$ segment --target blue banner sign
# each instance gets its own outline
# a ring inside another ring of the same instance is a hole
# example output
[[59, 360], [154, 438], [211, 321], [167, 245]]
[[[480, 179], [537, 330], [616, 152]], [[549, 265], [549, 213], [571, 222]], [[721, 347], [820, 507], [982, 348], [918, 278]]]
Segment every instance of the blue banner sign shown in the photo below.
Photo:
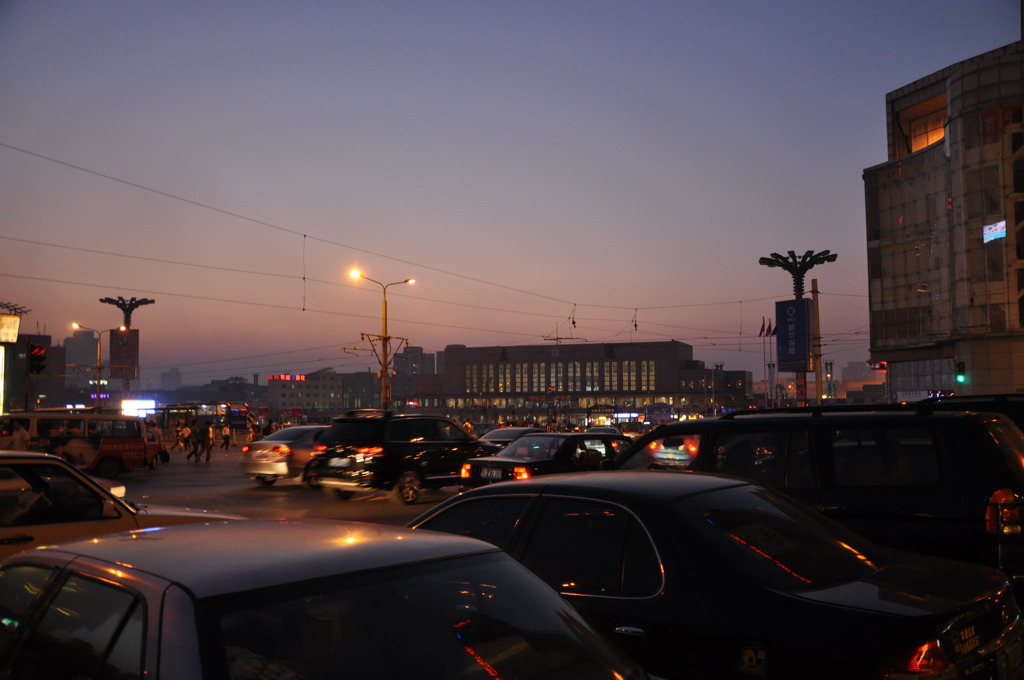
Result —
[[810, 349], [812, 306], [811, 299], [793, 299], [776, 302], [776, 329], [774, 334], [777, 344], [777, 362], [779, 372], [806, 372], [813, 371]]

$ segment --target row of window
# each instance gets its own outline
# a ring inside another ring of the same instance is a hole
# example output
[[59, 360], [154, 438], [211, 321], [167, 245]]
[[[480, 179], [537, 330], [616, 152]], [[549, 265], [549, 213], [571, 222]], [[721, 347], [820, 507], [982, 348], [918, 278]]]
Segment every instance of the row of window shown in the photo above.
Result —
[[655, 390], [656, 362], [652, 360], [600, 361], [585, 361], [479, 364], [470, 364], [465, 367], [464, 389], [466, 393], [541, 393], [546, 391], [563, 392], [646, 392]]

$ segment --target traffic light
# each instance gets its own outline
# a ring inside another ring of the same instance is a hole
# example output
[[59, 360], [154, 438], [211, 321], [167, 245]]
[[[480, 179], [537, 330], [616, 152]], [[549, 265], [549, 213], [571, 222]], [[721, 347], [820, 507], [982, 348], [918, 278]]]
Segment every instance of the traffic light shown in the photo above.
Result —
[[32, 343], [29, 343], [28, 366], [28, 373], [31, 375], [38, 375], [44, 371], [46, 362], [47, 349], [45, 346]]
[[967, 378], [966, 373], [965, 362], [961, 361], [956, 361], [956, 369], [955, 378], [957, 383], [961, 384], [966, 383]]

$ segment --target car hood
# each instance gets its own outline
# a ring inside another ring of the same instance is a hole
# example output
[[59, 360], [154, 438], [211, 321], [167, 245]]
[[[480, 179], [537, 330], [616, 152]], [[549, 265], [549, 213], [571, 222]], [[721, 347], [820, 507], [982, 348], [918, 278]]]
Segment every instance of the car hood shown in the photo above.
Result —
[[986, 567], [942, 559], [913, 555], [900, 555], [896, 560], [884, 566], [865, 578], [837, 585], [809, 591], [790, 593], [795, 598], [855, 609], [870, 610], [898, 616], [924, 616], [968, 607], [982, 600], [994, 598], [1009, 587], [1007, 579], [1001, 572]]
[[215, 522], [227, 520], [247, 520], [243, 516], [227, 513], [182, 507], [144, 504], [133, 504], [136, 511], [136, 518], [141, 528], [146, 528], [204, 522]]

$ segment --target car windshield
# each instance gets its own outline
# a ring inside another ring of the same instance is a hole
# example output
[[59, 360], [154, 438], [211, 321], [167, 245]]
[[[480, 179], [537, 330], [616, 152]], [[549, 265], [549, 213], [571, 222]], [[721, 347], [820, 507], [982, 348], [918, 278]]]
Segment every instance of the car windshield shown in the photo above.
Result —
[[640, 680], [644, 672], [603, 644], [562, 599], [519, 564], [500, 552], [380, 571], [329, 580], [295, 584], [199, 602], [200, 636], [204, 650], [204, 676], [240, 680], [252, 678], [300, 678], [311, 680], [346, 678], [489, 680], [493, 678], [605, 679], [612, 677]]
[[677, 501], [681, 517], [698, 531], [722, 559], [758, 583], [781, 590], [798, 591], [829, 586], [865, 577], [884, 565], [885, 553], [868, 541], [819, 515], [760, 487], [741, 486], [690, 496]]
[[495, 455], [499, 457], [525, 461], [543, 461], [552, 459], [565, 441], [563, 437], [539, 435], [541, 436], [525, 435], [510, 444]]

